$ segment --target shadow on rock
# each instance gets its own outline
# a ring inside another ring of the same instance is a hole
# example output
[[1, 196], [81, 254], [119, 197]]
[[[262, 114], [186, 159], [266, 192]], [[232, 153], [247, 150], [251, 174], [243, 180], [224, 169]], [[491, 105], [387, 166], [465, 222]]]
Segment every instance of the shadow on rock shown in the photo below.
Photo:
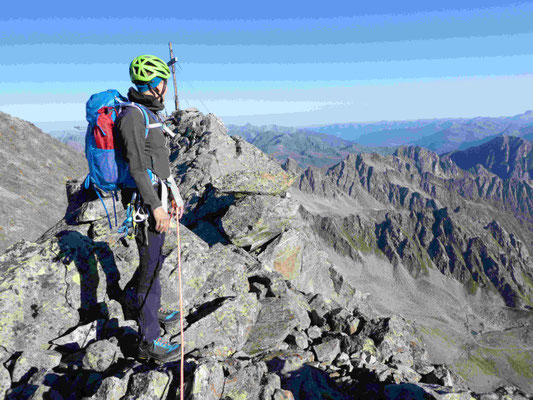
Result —
[[349, 400], [354, 398], [351, 395], [341, 392], [334, 380], [330, 378], [326, 372], [310, 366], [306, 365], [301, 368], [286, 375], [282, 380], [282, 388], [291, 391], [295, 399], [318, 400], [324, 399], [339, 400]]
[[107, 242], [96, 242], [88, 237], [76, 231], [63, 230], [57, 236], [58, 242], [64, 264], [74, 263], [79, 274], [79, 279], [80, 293], [80, 302], [78, 310], [80, 315], [80, 324], [84, 324], [101, 319], [106, 319], [109, 315], [107, 304], [98, 301], [100, 282], [98, 264], [104, 273], [106, 281], [106, 288], [105, 293], [100, 293], [101, 298], [105, 294], [111, 299], [119, 302], [127, 319], [132, 314], [133, 302], [131, 295], [132, 291], [131, 287], [134, 277], [123, 291], [119, 284], [120, 276], [113, 253]]

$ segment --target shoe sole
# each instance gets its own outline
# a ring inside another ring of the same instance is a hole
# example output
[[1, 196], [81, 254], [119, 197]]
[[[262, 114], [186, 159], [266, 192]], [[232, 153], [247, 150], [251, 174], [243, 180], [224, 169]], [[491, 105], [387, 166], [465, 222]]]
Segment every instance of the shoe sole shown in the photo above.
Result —
[[168, 321], [159, 321], [159, 324], [164, 327], [176, 326], [174, 325], [179, 324], [180, 320], [178, 319], [179, 320], [172, 321], [166, 322]]
[[180, 360], [181, 354], [178, 354], [174, 359], [174, 357], [166, 359], [159, 359], [154, 357], [148, 356], [145, 357], [139, 356], [136, 359], [137, 361], [145, 363], [149, 362], [153, 362], [157, 364], [163, 364]]

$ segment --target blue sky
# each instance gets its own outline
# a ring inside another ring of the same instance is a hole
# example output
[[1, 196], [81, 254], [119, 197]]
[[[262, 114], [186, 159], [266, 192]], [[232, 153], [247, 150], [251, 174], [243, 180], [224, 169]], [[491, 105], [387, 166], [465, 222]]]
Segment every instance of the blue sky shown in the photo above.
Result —
[[[533, 2], [464, 0], [346, 2], [333, 0], [328, 2], [272, 1], [258, 4], [249, 1], [203, 2], [173, 6], [171, 2], [163, 2], [160, 9], [147, 9], [146, 2], [109, 3], [106, 9], [54, 2], [24, 3], [24, 8], [4, 5], [0, 17], [0, 76], [0, 110], [34, 122], [80, 121], [84, 119], [84, 103], [90, 94], [115, 87], [125, 93], [129, 87], [128, 64], [138, 54], [152, 54], [168, 58], [168, 41], [172, 41], [180, 62], [177, 74], [181, 106], [217, 114], [227, 123], [299, 125], [427, 118], [514, 115], [533, 108]], [[173, 102], [169, 97], [166, 110], [173, 110]]]

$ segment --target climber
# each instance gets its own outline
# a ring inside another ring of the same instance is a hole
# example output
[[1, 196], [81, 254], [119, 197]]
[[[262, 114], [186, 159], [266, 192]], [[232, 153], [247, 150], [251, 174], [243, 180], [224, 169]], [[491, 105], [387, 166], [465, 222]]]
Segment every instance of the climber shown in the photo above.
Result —
[[[166, 199], [162, 201], [161, 194], [167, 193], [166, 180], [172, 180], [169, 162], [169, 149], [164, 130], [159, 127], [150, 129], [146, 122], [152, 124], [162, 122], [159, 112], [164, 109], [164, 101], [170, 72], [166, 63], [156, 56], [142, 55], [132, 61], [129, 68], [130, 78], [136, 88], [130, 87], [127, 98], [142, 107], [124, 107], [117, 118], [114, 135], [136, 185], [136, 189], [121, 189], [122, 201], [125, 208], [134, 194], [141, 199], [142, 209], [146, 210], [147, 218], [136, 227], [135, 238], [140, 260], [133, 284], [134, 300], [141, 339], [139, 344], [138, 359], [154, 359], [158, 361], [172, 361], [179, 356], [179, 344], [169, 343], [160, 336], [160, 323], [167, 326], [180, 321], [179, 311], [161, 309], [161, 288], [159, 275], [163, 260], [162, 249], [171, 219], [167, 211]], [[178, 203], [177, 218], [181, 218], [184, 210], [179, 191], [174, 200]], [[141, 109], [149, 111], [143, 113]], [[148, 115], [149, 121], [145, 120]]]

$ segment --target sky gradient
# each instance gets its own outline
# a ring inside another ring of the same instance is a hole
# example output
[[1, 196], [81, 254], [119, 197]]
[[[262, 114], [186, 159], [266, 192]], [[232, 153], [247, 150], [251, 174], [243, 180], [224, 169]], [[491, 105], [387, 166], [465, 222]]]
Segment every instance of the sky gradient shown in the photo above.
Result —
[[[0, 75], [0, 110], [35, 123], [84, 120], [84, 104], [90, 94], [115, 87], [125, 94], [130, 86], [128, 72], [129, 61], [139, 54], [152, 54], [168, 59], [168, 41], [172, 41], [180, 63], [177, 69], [178, 88], [182, 108], [195, 107], [204, 113], [213, 112], [227, 123], [277, 124], [302, 126], [316, 124], [446, 117], [498, 116], [518, 114], [533, 108], [533, 45], [533, 2], [483, 1], [436, 1], [431, 2], [347, 2], [333, 1], [315, 6], [307, 3], [274, 1], [259, 5], [248, 2], [204, 2], [200, 5], [181, 5], [173, 9], [168, 1], [162, 15], [144, 18], [146, 3], [128, 2], [129, 7], [77, 9], [75, 4], [40, 3], [22, 10], [8, 6], [0, 16]], [[169, 95], [167, 110], [173, 110], [173, 100]]]

